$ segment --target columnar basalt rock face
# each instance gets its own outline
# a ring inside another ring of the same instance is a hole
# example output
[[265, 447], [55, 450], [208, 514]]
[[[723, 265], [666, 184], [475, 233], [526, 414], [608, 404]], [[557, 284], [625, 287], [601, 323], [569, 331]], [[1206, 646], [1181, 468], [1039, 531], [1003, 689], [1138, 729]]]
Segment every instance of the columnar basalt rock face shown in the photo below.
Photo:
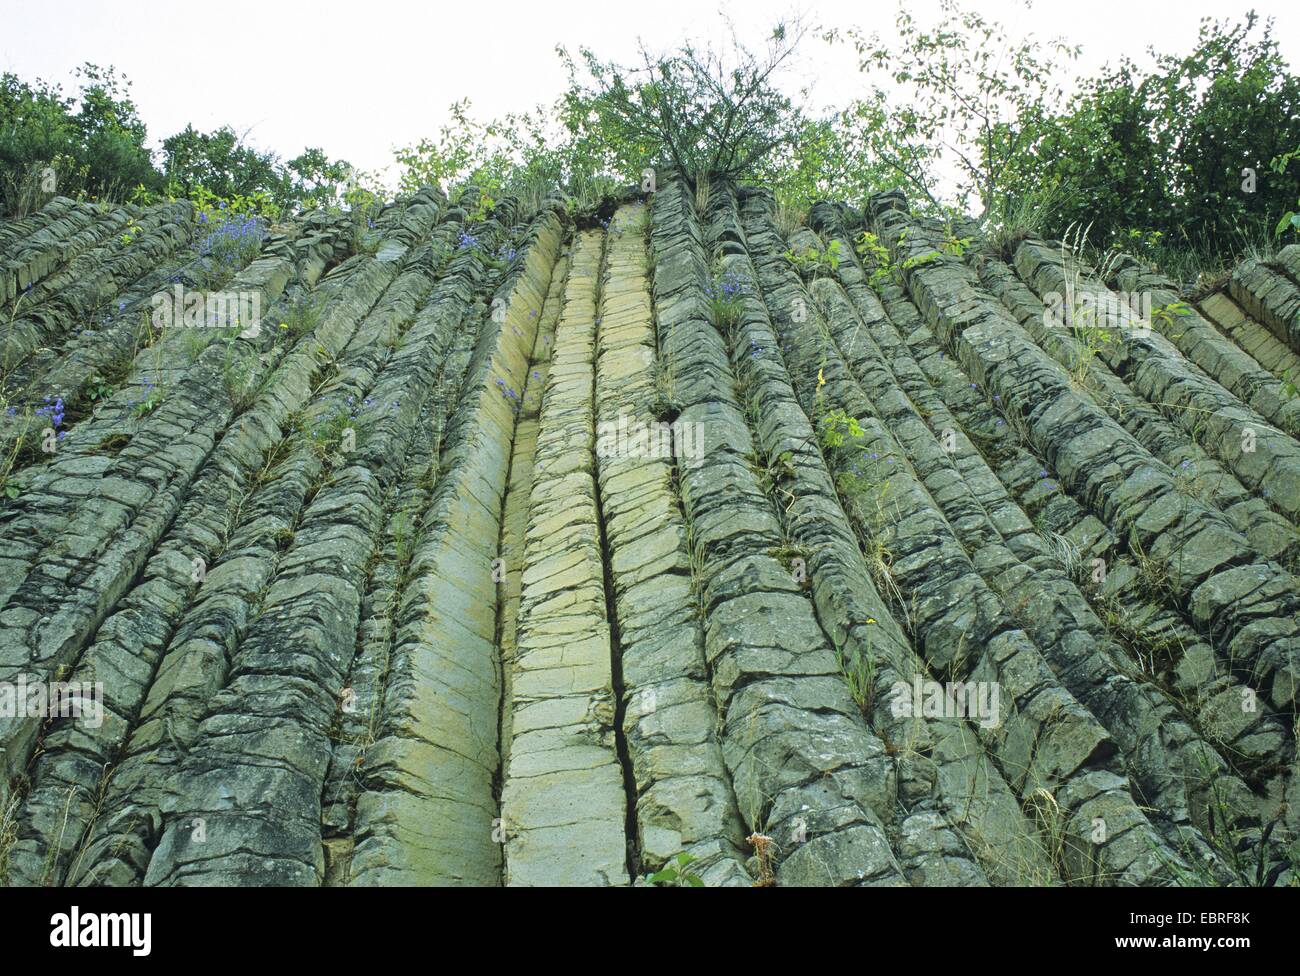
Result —
[[[1130, 257], [1092, 267], [1059, 243], [1030, 240], [999, 250], [911, 212], [899, 194], [811, 208], [806, 226], [779, 227], [770, 193], [721, 183], [705, 195], [675, 178], [577, 220], [556, 200], [529, 214], [507, 198], [485, 213], [476, 191], [420, 190], [358, 224], [345, 214], [311, 214], [272, 228], [258, 251], [229, 264], [206, 253], [189, 204], [114, 208], [59, 199], [0, 232], [0, 809], [0, 880], [9, 885], [1154, 885], [1287, 883], [1299, 880], [1300, 798], [1295, 749], [1300, 678], [1300, 245], [1240, 267], [1219, 291], [1190, 298]], [[157, 295], [175, 290], [255, 296], [260, 328], [202, 328], [153, 318]], [[83, 693], [80, 715], [35, 707], [62, 689]]]
[[648, 204], [620, 208], [610, 225], [605, 275], [602, 280], [596, 371], [597, 415], [597, 460], [606, 549], [618, 627], [618, 660], [628, 761], [635, 784], [635, 855], [642, 870], [658, 871], [683, 851], [695, 859], [690, 869], [708, 885], [751, 883], [742, 864], [743, 830], [722, 753], [704, 651], [704, 625], [694, 592], [686, 525], [677, 494], [678, 464], [692, 464], [692, 458], [677, 459], [673, 448], [683, 435], [670, 424], [672, 407], [656, 388], [657, 342], [646, 247], [650, 215]]
[[603, 572], [600, 520], [594, 467], [594, 361], [600, 279], [604, 258], [605, 234], [586, 230], [574, 242], [540, 413], [523, 562], [518, 645], [513, 662], [511, 713], [512, 738], [501, 797], [502, 827], [506, 835], [505, 883], [513, 884], [627, 885], [626, 794], [615, 740], [614, 657]]

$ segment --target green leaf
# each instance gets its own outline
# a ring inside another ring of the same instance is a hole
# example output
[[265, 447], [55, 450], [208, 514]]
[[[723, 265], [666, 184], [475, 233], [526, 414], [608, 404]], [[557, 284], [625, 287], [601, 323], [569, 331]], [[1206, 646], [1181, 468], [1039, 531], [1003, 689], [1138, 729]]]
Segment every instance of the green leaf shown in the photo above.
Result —
[[689, 886], [700, 888], [705, 887], [704, 881], [694, 874], [689, 874], [686, 879]]

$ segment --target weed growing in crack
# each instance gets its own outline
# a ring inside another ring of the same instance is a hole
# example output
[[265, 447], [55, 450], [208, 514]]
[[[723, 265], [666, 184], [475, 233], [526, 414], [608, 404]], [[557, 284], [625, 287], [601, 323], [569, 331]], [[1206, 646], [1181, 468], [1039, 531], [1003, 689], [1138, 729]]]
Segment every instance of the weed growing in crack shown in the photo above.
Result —
[[[880, 592], [895, 606], [906, 609], [906, 601], [892, 574], [892, 554], [883, 531], [890, 520], [888, 508], [889, 482], [883, 472], [895, 463], [892, 457], [881, 458], [878, 452], [868, 450], [864, 442], [865, 432], [859, 422], [840, 408], [824, 412], [817, 421], [820, 442], [829, 467], [834, 473], [836, 488], [846, 512], [850, 515], [869, 571]], [[824, 382], [819, 371], [818, 409], [820, 409], [820, 387]]]
[[14, 788], [5, 807], [0, 810], [0, 887], [7, 886], [10, 854], [18, 839], [18, 811], [23, 801], [24, 791]]
[[707, 211], [711, 195], [711, 180], [708, 172], [704, 171], [695, 176], [695, 205], [696, 213], [703, 216]]
[[[414, 552], [415, 533], [410, 516], [404, 512], [399, 512], [392, 518], [391, 527], [395, 555], [399, 568], [408, 567]], [[403, 580], [399, 579], [396, 587], [399, 591]]]
[[1281, 377], [1281, 390], [1283, 395], [1288, 399], [1294, 399], [1298, 394], [1297, 382], [1300, 377], [1293, 377], [1289, 369], [1283, 371]]
[[696, 617], [703, 619], [706, 612], [705, 575], [707, 559], [703, 546], [697, 538], [693, 523], [688, 520], [685, 527], [685, 542], [690, 570], [691, 593]]
[[308, 439], [316, 456], [324, 459], [337, 450], [344, 454], [356, 447], [356, 423], [367, 403], [364, 399], [358, 406], [355, 396], [348, 396], [346, 407], [340, 407], [313, 427], [308, 434]]
[[1043, 844], [1050, 859], [1057, 867], [1063, 877], [1067, 874], [1065, 867], [1066, 827], [1066, 815], [1053, 795], [1046, 788], [1040, 787], [1030, 794], [1024, 801], [1028, 813], [1038, 826]]
[[65, 418], [65, 406], [62, 396], [56, 395], [48, 395], [44, 398], [43, 405], [35, 410], [35, 415], [45, 418], [49, 425], [48, 430], [53, 430], [57, 440], [63, 440], [67, 432], [61, 429]]
[[[1159, 324], [1166, 329], [1172, 326], [1178, 318], [1193, 314], [1192, 308], [1185, 302], [1178, 300], [1152, 308], [1150, 318], [1153, 324]], [[1182, 337], [1182, 333], [1166, 334], [1162, 328], [1161, 333], [1171, 340], [1176, 340]]]
[[1215, 505], [1215, 483], [1222, 479], [1214, 471], [1206, 471], [1202, 464], [1194, 468], [1191, 459], [1183, 459], [1174, 469], [1174, 488], [1185, 495], [1209, 505]]
[[822, 248], [812, 245], [799, 249], [789, 248], [783, 256], [803, 278], [814, 281], [822, 277], [828, 277], [835, 274], [843, 257], [841, 241], [833, 240]]
[[703, 880], [697, 875], [689, 870], [689, 866], [698, 859], [694, 856], [687, 852], [680, 852], [662, 869], [646, 876], [646, 880], [653, 885], [667, 887], [705, 887]]
[[200, 224], [211, 229], [198, 245], [198, 254], [203, 257], [210, 257], [216, 266], [216, 273], [226, 272], [244, 266], [259, 253], [267, 232], [260, 218], [254, 216], [228, 215], [219, 220], [210, 220], [208, 211], [199, 214]]
[[259, 387], [256, 374], [257, 354], [250, 351], [240, 351], [236, 342], [232, 336], [231, 341], [227, 341], [222, 369], [223, 386], [237, 412], [242, 412], [252, 405], [256, 398]]
[[[1231, 885], [1241, 887], [1274, 887], [1286, 874], [1292, 887], [1300, 881], [1300, 843], [1293, 837], [1280, 846], [1278, 862], [1270, 864], [1270, 842], [1279, 821], [1270, 820], [1256, 836], [1257, 827], [1249, 826], [1250, 816], [1235, 808], [1223, 787], [1222, 780], [1202, 753], [1200, 759], [1202, 781], [1208, 785], [1209, 793], [1205, 810], [1206, 822], [1204, 833], [1207, 843], [1231, 877]], [[1161, 851], [1156, 853], [1182, 886], [1223, 887], [1225, 879], [1216, 871], [1214, 862], [1199, 856], [1185, 843], [1181, 851], [1182, 859], [1171, 859]]]
[[858, 237], [855, 249], [865, 269], [869, 272], [868, 285], [879, 295], [888, 284], [896, 280], [897, 272], [888, 249], [880, 241], [876, 234], [864, 230]]
[[876, 663], [872, 651], [873, 643], [872, 634], [877, 622], [875, 618], [869, 616], [863, 621], [866, 647], [861, 651], [855, 647], [847, 657], [841, 654], [840, 659], [841, 670], [853, 699], [864, 715], [870, 714], [875, 706], [876, 676]]
[[151, 414], [160, 406], [164, 399], [164, 391], [160, 388], [155, 386], [148, 376], [142, 377], [143, 384], [139, 398], [129, 401], [128, 405], [131, 409], [131, 416], [136, 419], [140, 419]]
[[[20, 433], [14, 440], [6, 452], [0, 453], [0, 500], [17, 498], [19, 494], [19, 487], [10, 482], [10, 477], [22, 454], [25, 441], [25, 434]], [[12, 407], [8, 410], [13, 410], [16, 415], [17, 409]]]
[[1107, 631], [1128, 654], [1136, 666], [1130, 676], [1137, 680], [1151, 681], [1159, 685], [1187, 650], [1177, 635], [1162, 634], [1137, 617], [1114, 598], [1103, 598], [1098, 605], [1102, 621]]
[[337, 460], [355, 450], [359, 443], [364, 422], [369, 419], [367, 415], [376, 402], [369, 396], [360, 400], [350, 394], [344, 404], [340, 406], [325, 419], [317, 423], [309, 432], [309, 440], [312, 448], [318, 457], [325, 459], [332, 457]]
[[359, 255], [374, 256], [378, 252], [381, 242], [381, 237], [376, 231], [376, 223], [373, 218], [366, 217], [362, 220], [358, 220], [354, 223], [352, 247], [353, 253]]
[[491, 269], [498, 271], [505, 271], [517, 259], [519, 251], [508, 244], [502, 244], [494, 254], [484, 256], [484, 260]]
[[682, 407], [677, 395], [675, 368], [667, 356], [661, 355], [654, 360], [653, 374], [654, 398], [651, 409], [656, 421], [669, 423], [675, 420]]
[[1071, 581], [1078, 582], [1083, 580], [1085, 566], [1080, 549], [1070, 540], [1060, 533], [1049, 531], [1045, 533], [1045, 540], [1051, 553], [1063, 572]]
[[513, 412], [517, 415], [523, 407], [523, 400], [521, 394], [510, 384], [503, 378], [499, 377], [495, 379], [495, 384], [501, 394], [509, 403]]
[[282, 318], [277, 328], [295, 340], [314, 331], [322, 318], [323, 307], [318, 295], [304, 295], [288, 303]]
[[[874, 525], [883, 510], [889, 486], [887, 480], [881, 478], [881, 458], [878, 452], [868, 450], [864, 442], [865, 432], [857, 419], [838, 408], [824, 414], [818, 422], [821, 445], [837, 475], [837, 484], [861, 513], [864, 502]], [[893, 458], [884, 458], [885, 465], [893, 465]]]
[[55, 884], [57, 880], [55, 876], [58, 865], [59, 856], [63, 843], [73, 802], [81, 788], [74, 785], [68, 788], [64, 807], [58, 831], [53, 843], [48, 846], [41, 870], [41, 886], [49, 887]]
[[785, 451], [776, 457], [766, 461], [757, 472], [762, 490], [788, 514], [796, 499], [796, 494], [787, 486], [797, 475], [793, 463], [793, 454], [789, 451]]
[[87, 403], [92, 404], [111, 398], [116, 389], [116, 384], [112, 382], [100, 371], [92, 373], [83, 390], [83, 395]]
[[774, 870], [774, 862], [777, 844], [774, 838], [759, 831], [755, 831], [745, 839], [754, 850], [757, 864], [757, 876], [754, 887], [770, 887], [775, 886], [776, 882]]
[[1075, 309], [1071, 317], [1071, 324], [1074, 340], [1074, 356], [1070, 368], [1070, 375], [1076, 386], [1082, 389], [1087, 389], [1089, 376], [1094, 361], [1105, 348], [1116, 341], [1111, 330], [1096, 323], [1094, 310], [1090, 307]]
[[962, 260], [973, 241], [972, 237], [959, 237], [950, 223], [948, 224], [943, 238], [939, 245], [942, 252]]
[[711, 283], [704, 287], [708, 297], [711, 320], [720, 333], [727, 336], [739, 325], [743, 311], [745, 296], [752, 292], [752, 285], [748, 278], [732, 269], [719, 268], [715, 270]]
[[1132, 557], [1138, 576], [1138, 582], [1143, 596], [1158, 605], [1173, 594], [1173, 587], [1166, 569], [1161, 563], [1146, 552], [1134, 528], [1129, 535], [1129, 552]]

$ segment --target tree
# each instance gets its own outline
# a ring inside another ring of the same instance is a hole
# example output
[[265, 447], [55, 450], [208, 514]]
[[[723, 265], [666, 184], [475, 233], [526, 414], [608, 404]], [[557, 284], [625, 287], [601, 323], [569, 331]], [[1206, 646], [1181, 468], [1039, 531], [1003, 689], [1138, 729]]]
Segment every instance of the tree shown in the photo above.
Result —
[[702, 177], [732, 180], [757, 177], [773, 159], [796, 144], [805, 124], [805, 110], [780, 88], [780, 78], [808, 30], [799, 22], [778, 22], [762, 50], [754, 53], [742, 44], [732, 30], [728, 48], [685, 44], [673, 53], [653, 54], [642, 44], [639, 65], [630, 68], [599, 60], [589, 49], [581, 49], [577, 62], [561, 50], [569, 71], [570, 87], [567, 99], [570, 121], [608, 164], [631, 177], [647, 166], [667, 166], [683, 174], [692, 184]]
[[365, 177], [345, 160], [330, 160], [321, 148], [309, 148], [286, 164], [289, 185], [288, 200], [306, 210], [336, 206], [343, 202], [347, 191]]
[[146, 129], [131, 98], [129, 80], [110, 67], [106, 69], [87, 63], [75, 72], [81, 82], [78, 96], [64, 96], [61, 86], [37, 80], [29, 84], [9, 72], [0, 77], [0, 201], [6, 214], [18, 217], [36, 208], [56, 192], [74, 197], [117, 200], [139, 184], [158, 190], [163, 182], [152, 164], [152, 153], [145, 147]]
[[1047, 225], [1059, 235], [1069, 224], [1090, 225], [1098, 243], [1136, 237], [1159, 237], [1176, 248], [1226, 256], [1267, 235], [1278, 216], [1300, 191], [1297, 176], [1269, 170], [1271, 161], [1300, 143], [1300, 78], [1291, 73], [1271, 35], [1272, 23], [1261, 24], [1252, 12], [1241, 24], [1203, 20], [1195, 48], [1185, 56], [1151, 54], [1155, 64], [1146, 70], [1128, 59], [1083, 83], [1062, 114], [1038, 121], [1038, 137], [1013, 166], [1016, 181], [1025, 186], [1058, 186], [1064, 189], [1048, 206]]
[[189, 196], [201, 186], [222, 199], [262, 190], [267, 192], [280, 203], [289, 204], [290, 183], [273, 153], [259, 151], [243, 144], [243, 138], [227, 125], [208, 133], [200, 133], [188, 124], [185, 129], [163, 140], [163, 173], [169, 185], [175, 186], [182, 195]]
[[[1079, 50], [1058, 38], [1043, 45], [1031, 38], [1013, 41], [1001, 25], [944, 0], [938, 24], [928, 29], [920, 27], [905, 7], [899, 6], [893, 42], [852, 29], [843, 36], [855, 46], [863, 72], [877, 79], [869, 95], [853, 105], [851, 112], [868, 124], [868, 150], [938, 210], [951, 203], [963, 211], [976, 199], [987, 221], [998, 222], [1014, 209], [1016, 196], [1024, 190], [1009, 178], [1022, 154], [1032, 146], [1043, 119], [1050, 117], [1063, 98], [1062, 64], [1078, 56]], [[939, 200], [934, 193], [936, 169], [948, 171], [956, 185], [956, 200]], [[842, 38], [833, 30], [826, 35], [833, 42]]]

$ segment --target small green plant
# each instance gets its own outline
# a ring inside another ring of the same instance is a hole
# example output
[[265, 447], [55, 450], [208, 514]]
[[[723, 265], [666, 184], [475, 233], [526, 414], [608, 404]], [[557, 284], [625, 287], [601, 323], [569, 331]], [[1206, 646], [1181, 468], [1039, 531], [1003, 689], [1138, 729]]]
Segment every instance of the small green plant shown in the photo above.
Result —
[[716, 328], [725, 334], [739, 325], [744, 306], [744, 297], [752, 291], [748, 279], [734, 270], [719, 267], [714, 273], [712, 283], [705, 288], [709, 299], [711, 317]]
[[311, 429], [309, 437], [313, 451], [323, 459], [335, 454], [344, 455], [351, 453], [361, 441], [366, 412], [372, 408], [374, 401], [369, 397], [359, 400], [353, 396], [348, 396], [344, 404], [340, 406], [324, 420]]
[[813, 244], [798, 250], [791, 248], [784, 253], [784, 257], [802, 276], [814, 281], [821, 277], [833, 274], [837, 271], [841, 260], [841, 241], [834, 240], [821, 249]]
[[256, 398], [258, 387], [256, 372], [257, 358], [255, 353], [240, 348], [236, 337], [232, 336], [225, 340], [225, 350], [222, 371], [223, 386], [236, 410], [241, 412], [249, 407]]
[[[835, 472], [835, 484], [847, 511], [853, 519], [869, 572], [883, 594], [900, 606], [904, 605], [902, 592], [893, 578], [892, 565], [893, 557], [883, 530], [889, 520], [889, 482], [885, 476], [893, 459], [883, 458], [865, 443], [865, 432], [860, 422], [841, 409], [834, 409], [822, 414], [817, 423], [819, 440], [828, 463]], [[819, 373], [819, 385], [823, 382]]]
[[936, 263], [941, 262], [943, 257], [942, 253], [938, 251], [933, 251], [911, 256], [905, 259], [900, 266], [901, 270], [906, 271]]
[[1070, 372], [1077, 385], [1081, 386], [1085, 385], [1093, 361], [1105, 347], [1114, 342], [1114, 336], [1111, 330], [1097, 323], [1095, 311], [1091, 306], [1076, 307], [1070, 319], [1071, 326], [1075, 341], [1075, 356]]
[[657, 886], [674, 887], [705, 887], [703, 880], [697, 875], [688, 870], [689, 866], [696, 861], [696, 857], [686, 852], [680, 852], [662, 869], [647, 876], [647, 881]]
[[135, 222], [134, 218], [130, 218], [123, 232], [120, 236], [120, 240], [123, 245], [129, 245], [143, 233], [143, 228]]
[[7, 452], [0, 456], [0, 496], [6, 499], [13, 499], [18, 497], [19, 491], [18, 487], [10, 482], [9, 478], [22, 452], [25, 436], [20, 433], [14, 440]]
[[1292, 377], [1290, 370], [1285, 370], [1282, 374], [1281, 380], [1282, 386], [1282, 391], [1287, 398], [1295, 398], [1298, 392], [1297, 387], [1296, 378]]
[[868, 452], [863, 441], [865, 433], [859, 421], [837, 407], [824, 413], [818, 423], [820, 442], [833, 466], [839, 471], [839, 481], [843, 488], [856, 494], [866, 488], [884, 488], [865, 478], [863, 467], [865, 461], [877, 462], [879, 458], [877, 452]]
[[652, 414], [658, 422], [668, 422], [675, 418], [681, 408], [677, 390], [675, 369], [668, 356], [661, 353], [655, 360], [652, 368], [653, 374], [654, 398], [652, 404]]
[[849, 439], [857, 440], [863, 437], [864, 432], [857, 419], [847, 414], [844, 410], [837, 408], [827, 412], [821, 419], [821, 437], [822, 445], [833, 450], [837, 450], [844, 447]]
[[[774, 497], [779, 493], [790, 496], [791, 502], [795, 496], [782, 486], [796, 477], [797, 472], [793, 464], [793, 455], [791, 451], [783, 451], [763, 466], [759, 472], [760, 484], [764, 492]], [[758, 397], [753, 397], [750, 402], [754, 402]]]
[[84, 390], [86, 401], [92, 404], [111, 397], [117, 386], [98, 372], [94, 372], [89, 379]]
[[1191, 306], [1181, 300], [1177, 300], [1166, 304], [1154, 307], [1151, 312], [1152, 323], [1159, 323], [1167, 327], [1173, 324], [1178, 317], [1192, 313]]
[[1145, 230], [1132, 228], [1127, 230], [1118, 231], [1111, 243], [1111, 249], [1118, 252], [1127, 252], [1153, 263], [1163, 243], [1164, 233], [1158, 230]]
[[841, 672], [848, 686], [852, 698], [865, 715], [873, 710], [875, 703], [876, 666], [872, 650], [872, 630], [877, 624], [876, 618], [868, 616], [865, 620], [867, 645], [864, 653], [855, 648], [846, 656], [840, 656]]
[[876, 235], [869, 231], [864, 231], [859, 235], [855, 248], [865, 267], [868, 267], [870, 272], [868, 282], [871, 288], [879, 294], [886, 285], [896, 278], [896, 271], [889, 252]]
[[518, 256], [518, 251], [507, 243], [500, 246], [494, 255], [484, 251], [479, 253], [488, 268], [500, 272], [506, 271]]
[[278, 329], [295, 340], [314, 331], [322, 317], [323, 307], [319, 297], [314, 295], [305, 295], [288, 303], [282, 318], [277, 324]]
[[[836, 484], [860, 513], [872, 516], [873, 521], [877, 520], [884, 508], [884, 499], [889, 487], [888, 482], [880, 477], [882, 460], [878, 452], [870, 450], [864, 440], [865, 432], [859, 421], [841, 409], [833, 409], [824, 414], [818, 424], [820, 441], [828, 460], [837, 472]], [[872, 502], [869, 511], [862, 508], [864, 502]]]
[[9, 855], [18, 838], [18, 811], [24, 799], [23, 792], [14, 789], [11, 794], [4, 808], [0, 810], [0, 887], [5, 886], [8, 880]]
[[354, 172], [343, 194], [343, 200], [348, 209], [352, 226], [352, 250], [354, 254], [373, 255], [377, 253], [380, 243], [376, 217], [383, 210], [384, 200], [379, 193], [363, 185], [359, 178], [366, 175]]
[[405, 512], [399, 512], [393, 518], [391, 524], [391, 531], [393, 539], [395, 556], [399, 567], [403, 568], [408, 565], [413, 555], [415, 538], [415, 527], [412, 523], [411, 517]]
[[340, 409], [316, 425], [311, 430], [309, 436], [313, 451], [321, 458], [327, 457], [337, 448], [346, 446], [350, 430], [355, 437], [355, 429], [352, 425], [352, 416], [347, 409]]
[[495, 185], [480, 186], [476, 203], [468, 210], [467, 219], [469, 223], [480, 223], [486, 221], [491, 215], [497, 202], [493, 194], [498, 192]]
[[[1300, 236], [1300, 200], [1297, 200], [1297, 210], [1289, 210], [1283, 214], [1274, 232], [1275, 237], [1280, 238], [1289, 232]], [[1270, 170], [1282, 176], [1292, 159], [1300, 158], [1300, 146], [1294, 150], [1277, 156], [1270, 163]]]
[[945, 253], [961, 259], [974, 241], [972, 237], [958, 237], [950, 225], [946, 231], [945, 236], [940, 245], [940, 249]]
[[146, 377], [144, 381], [144, 388], [139, 399], [131, 401], [131, 416], [137, 419], [150, 415], [160, 406], [164, 398], [164, 393], [162, 389], [156, 386]]

